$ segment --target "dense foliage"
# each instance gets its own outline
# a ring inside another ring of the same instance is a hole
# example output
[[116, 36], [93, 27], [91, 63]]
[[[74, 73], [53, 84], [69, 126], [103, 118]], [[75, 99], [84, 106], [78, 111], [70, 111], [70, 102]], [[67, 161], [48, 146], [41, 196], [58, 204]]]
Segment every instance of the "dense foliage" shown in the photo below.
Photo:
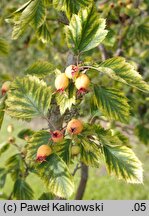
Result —
[[[48, 190], [47, 194], [43, 193], [42, 199], [51, 199], [55, 196], [69, 198], [74, 191], [74, 175], [79, 163], [94, 167], [100, 167], [101, 163], [105, 163], [108, 173], [114, 175], [119, 179], [122, 179], [129, 183], [143, 183], [143, 171], [141, 162], [134, 153], [122, 128], [131, 129], [147, 145], [149, 141], [149, 109], [149, 105], [148, 65], [149, 5], [149, 1], [106, 1], [78, 0], [77, 4], [70, 0], [59, 1], [55, 0], [29, 0], [28, 2], [22, 1], [11, 1], [16, 4], [1, 3], [4, 9], [2, 14], [0, 31], [5, 33], [0, 39], [0, 55], [3, 60], [0, 66], [1, 70], [0, 79], [2, 86], [0, 105], [0, 127], [3, 123], [4, 113], [18, 120], [29, 121], [37, 117], [47, 120], [47, 128], [36, 131], [27, 128], [19, 132], [18, 137], [25, 141], [23, 146], [17, 143], [13, 139], [0, 147], [0, 155], [6, 151], [11, 144], [17, 147], [18, 153], [8, 158], [5, 168], [0, 168], [0, 186], [4, 187], [7, 175], [11, 174], [14, 184], [10, 198], [19, 199], [33, 199], [34, 193], [26, 178], [32, 173], [38, 175], [45, 184]], [[109, 127], [103, 127], [102, 122], [110, 122]], [[68, 71], [69, 75], [65, 72], [68, 65], [74, 65]], [[75, 171], [71, 171], [72, 164], [77, 164]], [[75, 121], [70, 126], [70, 122], [73, 118]], [[10, 40], [10, 31], [12, 27], [12, 35]], [[39, 148], [44, 145], [43, 149], [39, 152]], [[117, 124], [122, 130], [117, 130]]]

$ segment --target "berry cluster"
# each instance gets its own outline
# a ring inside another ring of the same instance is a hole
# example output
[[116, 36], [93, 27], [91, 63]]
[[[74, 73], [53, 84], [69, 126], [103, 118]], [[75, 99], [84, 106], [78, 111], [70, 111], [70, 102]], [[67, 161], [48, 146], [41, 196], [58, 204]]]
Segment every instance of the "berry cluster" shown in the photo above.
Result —
[[[80, 72], [79, 67], [75, 65], [71, 65], [66, 68], [65, 73], [62, 73], [56, 77], [55, 82], [55, 86], [58, 92], [63, 92], [69, 85], [70, 79], [74, 84], [75, 86], [78, 91], [78, 94], [82, 94], [86, 93], [90, 84], [90, 81], [88, 77], [85, 73]], [[77, 135], [81, 133], [83, 129], [83, 124], [80, 120], [76, 119], [72, 119], [72, 120], [68, 122], [66, 129], [67, 133], [71, 135]], [[42, 162], [46, 161], [46, 157], [47, 157], [52, 154], [52, 149], [49, 145], [45, 144], [39, 147], [37, 151], [37, 155], [36, 160], [40, 162]], [[50, 132], [51, 136], [51, 140], [55, 143], [58, 143], [63, 141], [64, 137], [64, 131], [56, 130], [52, 132]], [[10, 88], [10, 81], [8, 81], [2, 84], [1, 93], [3, 97], [9, 90]], [[72, 155], [78, 155], [80, 151], [80, 147], [76, 145], [72, 146], [71, 151]], [[24, 140], [28, 140], [28, 136], [26, 136]], [[14, 140], [10, 140], [11, 143]]]
[[66, 68], [65, 73], [62, 73], [56, 77], [55, 82], [55, 86], [58, 92], [62, 92], [67, 88], [69, 84], [69, 80], [71, 80], [74, 82], [76, 89], [77, 87], [78, 93], [78, 94], [82, 94], [86, 93], [88, 88], [90, 84], [90, 81], [87, 75], [79, 72], [79, 67], [75, 65], [71, 65]]
[[[72, 119], [67, 125], [66, 130], [70, 135], [77, 135], [81, 133], [83, 129], [83, 124], [80, 120], [76, 119]], [[37, 153], [36, 161], [42, 162], [46, 161], [46, 157], [47, 157], [52, 154], [52, 150], [50, 146], [46, 145], [42, 145], [38, 148]], [[50, 132], [51, 134], [51, 138], [54, 143], [58, 143], [63, 141], [64, 137], [64, 133], [63, 132], [59, 130], [55, 130], [54, 132]], [[77, 155], [80, 151], [80, 150], [79, 146], [72, 146], [71, 152], [73, 155]]]

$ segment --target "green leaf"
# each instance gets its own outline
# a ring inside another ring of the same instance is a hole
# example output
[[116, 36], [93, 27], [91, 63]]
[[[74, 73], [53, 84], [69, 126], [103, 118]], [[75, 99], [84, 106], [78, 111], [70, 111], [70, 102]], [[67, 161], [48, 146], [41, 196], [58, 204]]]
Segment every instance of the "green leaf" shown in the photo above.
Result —
[[36, 159], [36, 157], [37, 151], [40, 146], [45, 144], [49, 144], [50, 142], [50, 137], [51, 137], [49, 132], [44, 130], [40, 130], [42, 131], [35, 132], [29, 140], [27, 148], [27, 159], [28, 159], [34, 163]]
[[71, 48], [74, 52], [74, 53], [78, 54], [92, 49], [99, 45], [104, 39], [106, 37], [107, 31], [106, 29], [105, 31], [105, 20], [99, 17], [99, 15], [94, 7], [89, 7], [85, 9], [81, 9], [77, 15], [74, 14], [71, 19], [70, 22], [69, 26], [66, 27], [66, 37], [69, 48]]
[[44, 61], [38, 61], [29, 66], [29, 68], [27, 68], [27, 69], [24, 73], [26, 74], [33, 75], [37, 76], [39, 78], [43, 78], [47, 76], [52, 73], [54, 73], [55, 69], [55, 66], [48, 62]]
[[127, 147], [131, 148], [130, 141], [129, 143], [129, 138], [126, 136], [121, 132], [120, 131], [111, 129], [111, 131], [112, 135], [117, 137], [121, 142], [122, 144], [127, 146]]
[[29, 184], [22, 179], [17, 179], [14, 185], [13, 192], [13, 196], [18, 200], [32, 200], [33, 198], [33, 191]]
[[57, 143], [54, 147], [54, 151], [55, 149], [56, 154], [58, 154], [60, 158], [62, 158], [65, 163], [68, 164], [70, 163], [71, 157], [71, 150], [72, 140], [68, 139], [65, 139], [63, 142], [59, 143]]
[[140, 124], [136, 126], [135, 131], [136, 135], [139, 137], [140, 141], [144, 143], [146, 145], [148, 145], [149, 143], [149, 127], [142, 125], [144, 124]]
[[103, 46], [104, 44], [107, 48], [108, 47], [112, 48], [117, 40], [114, 30], [110, 29], [108, 32], [108, 33], [103, 43]]
[[37, 167], [37, 171], [42, 180], [45, 182], [50, 192], [56, 195], [57, 196], [67, 198], [71, 196], [74, 190], [74, 184], [72, 180], [72, 177], [69, 172], [68, 169], [67, 165], [65, 164], [63, 160], [60, 159], [57, 155], [53, 154], [48, 157], [47, 156], [46, 162], [44, 162], [38, 165]]
[[39, 39], [44, 43], [48, 43], [51, 39], [50, 32], [47, 24], [45, 23], [43, 23], [37, 30], [37, 34]]
[[142, 42], [147, 41], [148, 43], [149, 37], [149, 23], [146, 22], [149, 22], [149, 19], [147, 20], [143, 23], [138, 26], [136, 33], [136, 38], [139, 40], [144, 41]]
[[22, 12], [32, 1], [33, 0], [30, 0], [24, 4], [13, 13], [12, 15], [15, 14]]
[[9, 149], [10, 145], [11, 144], [7, 143], [3, 145], [0, 145], [0, 156], [6, 151]]
[[9, 46], [6, 40], [1, 38], [0, 39], [0, 55], [7, 55], [9, 52]]
[[6, 180], [7, 174], [6, 170], [4, 168], [0, 168], [0, 188], [3, 188], [5, 184]]
[[123, 122], [128, 122], [129, 116], [129, 106], [127, 102], [127, 98], [125, 97], [123, 93], [116, 89], [111, 89], [100, 86], [95, 85], [94, 88], [94, 95], [95, 103], [99, 109], [103, 112], [103, 114], [109, 118]]
[[[43, 23], [44, 22], [46, 17], [46, 13], [44, 3], [42, 0], [34, 0], [32, 1], [30, 3], [30, 1], [25, 4], [27, 5], [24, 5], [14, 13], [14, 27], [12, 35], [13, 39], [17, 39], [18, 37], [22, 35], [29, 25], [33, 26], [36, 29], [40, 27]], [[15, 14], [16, 12], [16, 16]]]
[[[89, 114], [94, 115], [96, 114], [94, 113], [99, 113], [96, 105], [94, 100], [94, 96], [93, 92], [89, 92], [88, 94], [84, 95], [81, 102], [79, 106], [79, 111], [80, 115], [83, 115], [84, 116]], [[87, 103], [87, 107], [86, 105]]]
[[41, 117], [45, 118], [48, 112], [48, 110], [50, 106], [52, 93], [50, 87], [47, 87], [46, 83], [44, 81], [40, 80], [36, 77], [32, 76], [27, 76], [27, 77], [15, 79], [11, 86], [11, 90], [8, 95], [8, 99], [6, 101], [7, 108], [6, 112], [12, 117], [25, 120], [29, 120], [36, 117]]
[[22, 163], [23, 165], [22, 161], [23, 163], [21, 155], [18, 153], [14, 155], [9, 158], [6, 163], [6, 168], [7, 166], [8, 170], [12, 171], [10, 170], [16, 169], [22, 167]]
[[149, 92], [149, 85], [144, 81], [143, 80], [142, 76], [136, 71], [132, 65], [126, 62], [125, 58], [121, 57], [115, 57], [106, 60], [99, 65], [99, 67], [95, 68], [97, 70], [108, 75], [111, 78], [115, 80], [119, 81], [123, 83], [137, 88], [142, 91], [147, 92]]
[[114, 173], [119, 179], [124, 179], [126, 182], [131, 183], [141, 183], [143, 182], [142, 169], [142, 165], [141, 163], [135, 155], [133, 151], [129, 148], [125, 146], [114, 145], [116, 146], [103, 145], [103, 150], [106, 162], [107, 168], [110, 174]]
[[32, 25], [36, 28], [40, 27], [43, 23], [45, 20], [45, 14], [46, 16], [45, 11], [44, 2], [41, 0], [35, 0], [31, 2], [25, 9], [25, 11], [24, 9], [20, 18], [20, 21], [27, 23], [31, 22]]
[[12, 33], [12, 39], [16, 40], [17, 39], [25, 32], [28, 26], [27, 23], [22, 23], [24, 22], [21, 23], [20, 21], [16, 21], [14, 24], [13, 30]]
[[130, 37], [133, 41], [134, 40], [141, 42], [148, 42], [149, 38], [149, 17], [148, 17], [144, 19], [143, 20], [143, 21], [136, 23], [130, 27], [127, 35], [127, 40], [130, 40]]
[[127, 144], [125, 142], [123, 146], [123, 144], [119, 137], [112, 135], [109, 130], [105, 130], [102, 128], [95, 125], [94, 127], [94, 131], [96, 132], [100, 145], [102, 148], [103, 155], [105, 159], [107, 169], [110, 174], [113, 174], [120, 179], [124, 179], [126, 182], [131, 183], [142, 183], [143, 181], [143, 173], [142, 164], [131, 149], [125, 145]]
[[54, 197], [52, 193], [45, 193], [41, 194], [41, 196], [37, 199], [40, 200], [54, 200]]
[[51, 2], [48, 0], [43, 0], [46, 7], [47, 6], [51, 6]]
[[93, 0], [76, 0], [78, 1], [70, 0], [53, 0], [53, 4], [57, 9], [65, 11], [69, 19], [75, 12], [75, 14], [78, 13], [78, 12], [80, 8], [88, 6], [93, 3]]
[[7, 173], [8, 172], [9, 172], [14, 180], [15, 179], [16, 179], [25, 172], [25, 167], [24, 162], [22, 158], [20, 153], [18, 153], [14, 155], [9, 158], [8, 159], [6, 162]]
[[5, 106], [6, 96], [5, 96], [1, 98], [0, 101], [0, 130], [3, 122], [4, 116], [5, 111], [4, 113]]
[[97, 167], [99, 167], [101, 160], [101, 154], [100, 147], [96, 145], [97, 144], [92, 141], [84, 137], [78, 136], [80, 139], [80, 146], [81, 150], [80, 151], [81, 157], [81, 161], [84, 163], [88, 166]]
[[63, 115], [68, 108], [70, 110], [73, 104], [74, 106], [76, 102], [76, 95], [75, 88], [72, 94], [68, 94], [68, 93], [67, 91], [62, 94], [58, 93], [57, 92], [56, 99], [57, 103], [59, 107], [61, 115]]
[[18, 134], [17, 136], [21, 139], [23, 139], [23, 140], [27, 137], [33, 136], [34, 132], [33, 130], [29, 129], [22, 129]]
[[140, 9], [138, 8], [132, 8], [134, 7], [130, 8], [126, 7], [125, 6], [124, 13], [129, 16], [134, 18], [138, 16], [139, 16], [140, 12]]

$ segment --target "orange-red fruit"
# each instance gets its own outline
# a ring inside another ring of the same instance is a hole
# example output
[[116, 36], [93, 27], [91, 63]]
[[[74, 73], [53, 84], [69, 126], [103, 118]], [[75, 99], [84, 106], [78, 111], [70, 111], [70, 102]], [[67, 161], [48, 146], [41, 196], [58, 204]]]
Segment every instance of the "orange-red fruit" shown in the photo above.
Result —
[[77, 135], [77, 134], [81, 133], [83, 129], [83, 125], [81, 121], [77, 119], [73, 119], [68, 123], [67, 128], [68, 133]]
[[67, 88], [69, 84], [69, 80], [67, 76], [66, 77], [65, 73], [62, 73], [56, 77], [55, 82], [55, 86], [57, 90], [61, 92], [62, 90], [62, 92]]
[[65, 71], [66, 76], [70, 79], [73, 79], [77, 77], [79, 73], [79, 69], [78, 66], [74, 65], [71, 65], [67, 67]]
[[111, 3], [110, 6], [112, 8], [114, 8], [114, 3]]
[[10, 87], [10, 81], [7, 81], [3, 83], [1, 90], [2, 95], [4, 95], [8, 92], [6, 91], [9, 91]]
[[64, 137], [62, 132], [58, 130], [55, 131], [51, 133], [52, 135], [51, 140], [52, 138], [53, 142], [58, 143], [56, 142], [61, 142], [62, 141]]
[[71, 150], [71, 154], [74, 156], [79, 154], [80, 152], [80, 147], [75, 145], [73, 146], [72, 146]]
[[51, 156], [52, 150], [48, 145], [42, 145], [38, 148], [37, 153], [36, 160], [40, 162], [46, 161], [46, 156], [47, 158], [50, 154]]
[[10, 144], [14, 144], [16, 140], [15, 141], [15, 137], [11, 136], [12, 137], [9, 137], [8, 141]]
[[86, 92], [90, 84], [90, 81], [87, 75], [85, 74], [80, 74], [78, 78], [76, 79], [75, 84], [76, 88], [81, 92]]

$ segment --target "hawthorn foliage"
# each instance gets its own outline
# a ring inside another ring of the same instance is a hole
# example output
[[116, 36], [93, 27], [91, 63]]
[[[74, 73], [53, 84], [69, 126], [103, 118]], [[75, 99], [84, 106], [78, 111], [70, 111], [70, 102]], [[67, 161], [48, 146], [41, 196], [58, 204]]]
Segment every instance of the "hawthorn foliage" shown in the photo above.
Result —
[[[50, 32], [50, 26], [48, 20], [54, 16], [53, 14], [60, 15], [57, 20], [62, 23], [60, 27], [61, 34], [65, 34], [65, 43], [68, 47], [70, 53], [69, 57], [73, 56], [72, 60], [68, 59], [67, 65], [74, 64], [79, 68], [79, 74], [86, 74], [90, 80], [90, 86], [84, 94], [78, 94], [75, 84], [75, 79], [69, 79], [69, 86], [61, 92], [56, 90], [54, 83], [56, 77], [65, 72], [66, 66], [57, 67], [52, 61], [38, 61], [34, 62], [20, 75], [11, 80], [10, 87], [6, 94], [1, 95], [0, 104], [0, 127], [2, 124], [5, 113], [11, 117], [19, 120], [30, 121], [37, 117], [43, 118], [47, 121], [48, 129], [42, 129], [38, 131], [34, 131], [28, 128], [19, 132], [18, 137], [24, 140], [23, 148], [13, 140], [10, 142], [17, 147], [18, 152], [9, 158], [6, 163], [6, 168], [0, 168], [0, 186], [4, 187], [7, 175], [10, 174], [14, 182], [14, 186], [12, 190], [11, 198], [18, 199], [33, 199], [34, 193], [30, 185], [26, 180], [31, 173], [38, 175], [45, 184], [48, 193], [44, 193], [39, 199], [51, 199], [55, 196], [64, 198], [68, 198], [73, 194], [75, 189], [73, 173], [71, 169], [72, 165], [80, 162], [92, 167], [100, 167], [101, 163], [105, 163], [107, 170], [110, 175], [115, 175], [118, 179], [122, 179], [129, 183], [143, 183], [143, 173], [142, 164], [128, 144], [128, 139], [120, 132], [113, 132], [112, 128], [106, 129], [100, 124], [101, 117], [111, 122], [120, 122], [124, 124], [128, 124], [130, 120], [130, 105], [124, 87], [126, 86], [137, 94], [138, 91], [143, 92], [143, 96], [149, 94], [149, 86], [138, 72], [134, 64], [124, 57], [120, 57], [123, 42], [131, 37], [134, 40], [147, 41], [148, 37], [149, 27], [145, 20], [140, 21], [137, 17], [140, 11], [136, 6], [130, 8], [115, 4], [116, 9], [111, 12], [112, 5], [108, 6], [105, 2], [100, 9], [93, 0], [79, 0], [75, 3], [70, 0], [51, 1], [47, 0], [29, 0], [10, 15], [6, 21], [13, 25], [12, 38], [18, 41], [28, 31], [32, 32], [43, 44], [50, 43], [53, 32]], [[83, 131], [76, 135], [70, 134], [66, 129], [68, 122], [74, 118], [83, 120]], [[40, 163], [35, 160], [39, 146], [47, 144], [52, 150], [52, 154], [46, 157], [46, 161]], [[103, 45], [110, 47], [112, 54], [109, 52], [107, 56], [104, 50], [104, 58], [94, 58], [94, 51], [98, 47], [103, 48]], [[61, 130], [64, 134], [64, 139], [60, 142], [54, 143], [51, 138], [53, 130]], [[121, 30], [121, 38], [116, 38], [115, 30], [113, 26], [119, 17], [123, 25], [128, 22]], [[0, 38], [0, 54], [6, 55], [9, 51], [9, 47], [7, 43], [4, 39]], [[8, 149], [11, 144], [7, 143], [0, 147], [0, 155]], [[71, 149], [75, 146], [79, 147], [79, 152], [74, 156]], [[114, 56], [113, 47], [115, 43], [119, 43], [118, 48]], [[134, 18], [138, 19], [135, 28], [132, 24]], [[138, 134], [143, 129], [139, 125], [136, 128]], [[110, 14], [107, 20], [107, 28], [105, 18]], [[53, 37], [57, 37], [56, 32]], [[54, 20], [51, 24], [55, 25]]]

